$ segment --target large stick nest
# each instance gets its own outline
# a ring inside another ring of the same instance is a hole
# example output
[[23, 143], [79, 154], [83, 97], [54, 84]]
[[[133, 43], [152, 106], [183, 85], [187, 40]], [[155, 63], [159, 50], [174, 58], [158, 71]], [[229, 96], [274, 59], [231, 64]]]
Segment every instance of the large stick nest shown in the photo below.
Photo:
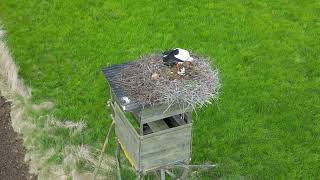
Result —
[[119, 83], [128, 96], [144, 106], [165, 103], [169, 105], [176, 103], [192, 106], [192, 108], [210, 103], [217, 98], [220, 85], [218, 75], [218, 70], [210, 65], [210, 61], [204, 58], [199, 57], [195, 55], [191, 55], [194, 59], [192, 67], [185, 67], [186, 71], [184, 76], [178, 74], [176, 67], [169, 67], [163, 64], [162, 58], [161, 54], [154, 54], [154, 55], [142, 57], [142, 58], [122, 70], [118, 79]]

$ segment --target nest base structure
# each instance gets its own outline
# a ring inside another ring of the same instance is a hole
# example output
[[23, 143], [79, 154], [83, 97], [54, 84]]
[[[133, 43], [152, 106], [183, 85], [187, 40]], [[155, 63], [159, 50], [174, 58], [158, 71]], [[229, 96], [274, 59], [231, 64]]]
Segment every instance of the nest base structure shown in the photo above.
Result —
[[[130, 163], [136, 170], [138, 179], [144, 178], [143, 176], [152, 172], [161, 179], [165, 179], [166, 175], [175, 176], [169, 169], [176, 167], [181, 167], [185, 170], [181, 175], [183, 179], [187, 176], [190, 166], [188, 164], [191, 159], [192, 149], [192, 113], [193, 107], [181, 102], [174, 101], [170, 103], [155, 101], [151, 104], [145, 104], [140, 102], [136, 96], [132, 96], [128, 92], [128, 88], [118, 81], [119, 76], [123, 70], [135, 63], [126, 63], [128, 64], [116, 65], [104, 69], [103, 71], [107, 79], [110, 86], [110, 91], [111, 99], [109, 103], [112, 113], [112, 117], [118, 144], [116, 155], [119, 168], [121, 167], [119, 159], [120, 150], [122, 150]], [[121, 178], [121, 174], [119, 170], [118, 177]]]
[[[152, 120], [150, 124], [152, 128], [144, 130], [140, 136], [134, 129], [128, 121], [121, 121], [125, 119], [125, 115], [114, 101], [110, 101], [112, 112], [111, 116], [115, 125], [110, 127], [115, 129], [116, 138], [117, 142], [117, 146], [115, 154], [118, 168], [117, 174], [119, 179], [121, 179], [121, 161], [120, 152], [122, 151], [126, 158], [136, 171], [136, 176], [138, 180], [142, 179], [146, 176], [153, 175], [158, 179], [165, 180], [167, 176], [169, 176], [174, 179], [187, 179], [190, 171], [194, 168], [199, 169], [207, 169], [215, 167], [217, 165], [204, 164], [206, 165], [190, 165], [192, 144], [192, 120], [190, 117], [191, 113], [187, 113], [189, 116], [188, 120], [182, 122], [181, 118], [180, 123], [184, 124], [174, 128], [168, 128], [163, 126], [163, 122], [159, 121], [161, 123], [156, 123]], [[131, 138], [136, 138], [135, 143]], [[134, 146], [138, 147], [135, 151]], [[175, 172], [170, 170], [175, 169]], [[126, 131], [132, 131], [129, 133]]]
[[118, 102], [126, 111], [135, 111], [142, 107], [164, 104], [170, 105], [175, 104], [184, 104], [185, 107], [190, 106], [193, 108], [203, 106], [210, 103], [217, 98], [220, 86], [218, 74], [218, 70], [211, 66], [210, 61], [207, 60], [194, 55], [194, 60], [193, 65], [189, 67], [185, 67], [185, 74], [181, 76], [175, 66], [171, 67], [163, 64], [161, 55], [160, 54], [143, 57], [137, 61], [114, 65], [108, 67], [103, 69], [103, 72], [110, 86], [113, 90], [116, 96], [120, 98]]
[[[190, 112], [184, 112], [169, 110], [165, 113], [159, 113], [155, 107], [150, 108], [145, 112], [135, 113], [136, 118], [139, 123], [140, 127], [134, 128], [128, 119], [125, 112], [121, 109], [115, 101], [110, 102], [113, 113], [113, 119], [115, 123], [115, 132], [121, 146], [125, 153], [128, 160], [137, 171], [147, 172], [151, 170], [178, 162], [182, 162], [190, 159], [191, 155], [192, 133], [192, 117]], [[172, 115], [172, 113], [179, 113], [179, 114]], [[184, 116], [180, 115], [180, 113]]]
[[[172, 178], [170, 179], [186, 180], [190, 172], [191, 171], [196, 168], [197, 169], [202, 169], [206, 170], [218, 166], [214, 164], [194, 165], [190, 165], [191, 158], [188, 159], [171, 163], [164, 166], [154, 167], [156, 168], [145, 170], [140, 170], [136, 169], [136, 179], [141, 180], [145, 178], [145, 176], [154, 175], [152, 176], [157, 178], [155, 179], [161, 180], [165, 180], [168, 175]], [[130, 163], [130, 164], [136, 168], [132, 159], [129, 154], [128, 149], [122, 144], [120, 139], [116, 136], [117, 145], [115, 154], [117, 167], [117, 176], [119, 180], [123, 179], [122, 178], [121, 173], [122, 164], [121, 166], [121, 152], [120, 154], [121, 150], [125, 156], [125, 157]], [[95, 180], [99, 170], [102, 160], [103, 154], [105, 151], [112, 133], [116, 128], [115, 126], [116, 122], [115, 118], [115, 114], [114, 112], [111, 116], [113, 120], [106, 137], [105, 142], [101, 151], [99, 162], [99, 164], [96, 168], [94, 173], [94, 177], [93, 179]], [[173, 168], [175, 171], [171, 171]], [[177, 169], [181, 169], [178, 172]]]

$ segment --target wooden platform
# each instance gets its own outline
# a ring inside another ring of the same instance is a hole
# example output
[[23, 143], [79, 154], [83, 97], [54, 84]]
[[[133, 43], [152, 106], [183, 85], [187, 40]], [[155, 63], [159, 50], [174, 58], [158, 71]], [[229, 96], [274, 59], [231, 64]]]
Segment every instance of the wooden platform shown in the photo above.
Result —
[[150, 127], [151, 133], [141, 135], [134, 129], [117, 103], [113, 102], [111, 105], [115, 113], [114, 117], [116, 134], [130, 162], [135, 168], [138, 171], [148, 171], [157, 168], [169, 165], [175, 162], [181, 162], [187, 160], [191, 157], [192, 135], [192, 124], [191, 117], [186, 121], [184, 120], [178, 115], [171, 119], [175, 123], [172, 123], [170, 128], [164, 119], [145, 123]]
[[[103, 72], [110, 86], [111, 104], [110, 102], [113, 114], [113, 119], [115, 123], [115, 129], [118, 140], [127, 158], [134, 168], [139, 172], [146, 172], [173, 164], [179, 162], [183, 162], [191, 158], [192, 146], [192, 108], [182, 104], [159, 104], [152, 106], [143, 106], [125, 93], [121, 86], [117, 83], [117, 79], [120, 74], [122, 69], [131, 65], [135, 62], [125, 63], [126, 64], [114, 65], [103, 69]], [[128, 98], [131, 100], [126, 102], [124, 97]], [[134, 118], [133, 123], [131, 117]]]

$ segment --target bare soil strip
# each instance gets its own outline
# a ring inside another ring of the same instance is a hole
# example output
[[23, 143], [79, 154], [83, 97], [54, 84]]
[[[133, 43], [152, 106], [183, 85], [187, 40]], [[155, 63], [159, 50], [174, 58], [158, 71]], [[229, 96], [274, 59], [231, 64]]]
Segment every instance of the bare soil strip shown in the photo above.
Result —
[[11, 118], [10, 116], [11, 104], [2, 97], [0, 97], [0, 179], [13, 180], [18, 180], [33, 179], [37, 178], [31, 175], [30, 175], [28, 171], [29, 167], [24, 161], [25, 151], [22, 140], [18, 135], [13, 129], [11, 125]]

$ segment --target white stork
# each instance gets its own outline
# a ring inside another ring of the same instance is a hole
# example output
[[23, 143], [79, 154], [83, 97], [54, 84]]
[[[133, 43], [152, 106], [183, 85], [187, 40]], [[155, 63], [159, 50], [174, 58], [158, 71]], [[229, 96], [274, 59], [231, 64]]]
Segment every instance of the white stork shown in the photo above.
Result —
[[179, 48], [175, 48], [175, 49], [167, 51], [163, 53], [163, 60], [164, 64], [168, 66], [172, 66], [176, 65], [176, 66], [178, 70], [178, 74], [180, 75], [184, 75], [185, 71], [185, 69], [184, 67], [180, 69], [180, 67], [183, 63], [187, 63], [189, 68], [191, 68], [193, 60], [193, 59], [190, 55], [190, 54], [187, 50]]

